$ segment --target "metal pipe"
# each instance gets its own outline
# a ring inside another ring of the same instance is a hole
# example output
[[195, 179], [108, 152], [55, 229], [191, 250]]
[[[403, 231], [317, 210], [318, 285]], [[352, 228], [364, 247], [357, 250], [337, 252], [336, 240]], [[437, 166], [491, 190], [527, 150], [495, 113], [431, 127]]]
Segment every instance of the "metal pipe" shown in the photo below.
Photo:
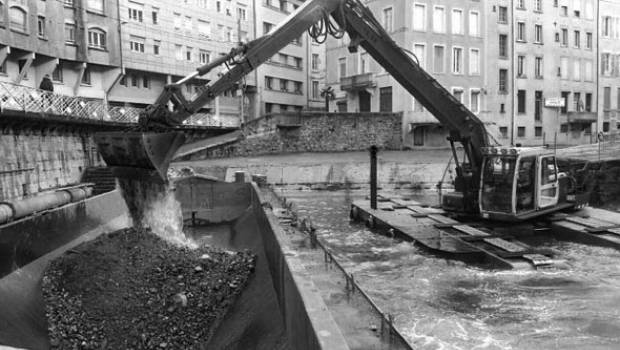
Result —
[[369, 149], [370, 153], [370, 203], [371, 209], [377, 210], [377, 156], [378, 148], [376, 145], [372, 145]]

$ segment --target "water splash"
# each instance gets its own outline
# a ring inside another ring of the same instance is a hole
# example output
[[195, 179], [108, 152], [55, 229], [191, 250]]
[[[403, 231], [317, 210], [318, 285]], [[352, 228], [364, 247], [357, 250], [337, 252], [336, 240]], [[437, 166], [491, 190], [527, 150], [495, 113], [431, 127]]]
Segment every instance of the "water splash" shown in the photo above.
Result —
[[120, 179], [119, 183], [123, 197], [127, 205], [133, 221], [134, 227], [140, 229], [148, 228], [155, 234], [167, 241], [178, 246], [183, 246], [193, 248], [198, 246], [196, 242], [186, 236], [183, 231], [183, 218], [181, 206], [175, 197], [174, 192], [170, 185], [124, 179]]

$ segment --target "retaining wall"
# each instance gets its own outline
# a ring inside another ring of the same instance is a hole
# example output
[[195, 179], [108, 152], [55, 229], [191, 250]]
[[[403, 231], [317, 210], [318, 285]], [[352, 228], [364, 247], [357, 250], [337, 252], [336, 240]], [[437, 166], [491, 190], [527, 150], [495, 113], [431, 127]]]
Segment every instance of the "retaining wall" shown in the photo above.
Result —
[[402, 113], [306, 113], [296, 114], [270, 115], [249, 122], [243, 128], [245, 139], [232, 144], [224, 145], [202, 150], [190, 155], [184, 156], [179, 160], [197, 160], [214, 158], [284, 153], [309, 152], [323, 152], [363, 150], [374, 144], [383, 149], [400, 150], [402, 146]]

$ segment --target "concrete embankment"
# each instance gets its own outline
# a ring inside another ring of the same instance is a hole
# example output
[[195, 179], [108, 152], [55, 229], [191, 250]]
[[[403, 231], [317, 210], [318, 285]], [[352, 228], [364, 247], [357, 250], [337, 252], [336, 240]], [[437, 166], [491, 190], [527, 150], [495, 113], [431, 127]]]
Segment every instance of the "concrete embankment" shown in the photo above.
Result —
[[[258, 157], [215, 159], [195, 161], [176, 162], [172, 166], [178, 168], [186, 166], [192, 167], [196, 172], [210, 175], [222, 180], [230, 181], [234, 180], [234, 174], [238, 171], [244, 171], [250, 174], [263, 174], [267, 176], [267, 182], [271, 184], [296, 185], [331, 184], [369, 184], [369, 157], [368, 152], [333, 152], [331, 153], [305, 153], [274, 155], [269, 155]], [[399, 184], [424, 187], [434, 187], [443, 176], [450, 158], [450, 150], [428, 150], [424, 151], [388, 151], [380, 152], [378, 156], [378, 180], [380, 184]], [[447, 173], [444, 181], [447, 185], [450, 181], [450, 173]]]

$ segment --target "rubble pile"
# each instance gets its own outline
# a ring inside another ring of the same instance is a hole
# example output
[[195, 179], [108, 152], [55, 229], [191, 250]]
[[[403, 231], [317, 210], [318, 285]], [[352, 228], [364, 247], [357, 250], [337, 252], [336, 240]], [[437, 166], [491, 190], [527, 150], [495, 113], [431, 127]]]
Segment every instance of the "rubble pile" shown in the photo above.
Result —
[[203, 348], [224, 316], [244, 287], [255, 267], [255, 256], [248, 252], [229, 252], [207, 247], [192, 249], [171, 244], [146, 230], [125, 229], [100, 237], [93, 241], [82, 244], [51, 263], [44, 275], [42, 288], [52, 349], [198, 349]]

